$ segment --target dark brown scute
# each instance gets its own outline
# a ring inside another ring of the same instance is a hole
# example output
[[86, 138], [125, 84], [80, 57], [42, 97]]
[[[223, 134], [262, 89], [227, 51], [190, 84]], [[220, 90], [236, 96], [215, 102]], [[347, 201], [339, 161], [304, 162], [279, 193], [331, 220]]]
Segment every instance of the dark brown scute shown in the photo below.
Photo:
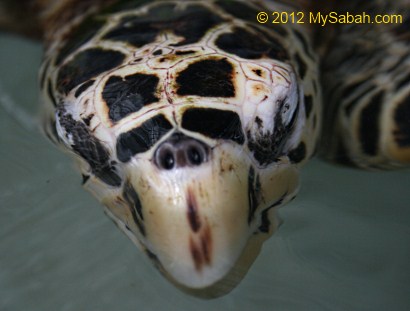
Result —
[[241, 121], [237, 113], [230, 111], [208, 108], [191, 108], [184, 112], [182, 119], [182, 127], [187, 130], [199, 133], [214, 139], [218, 139], [231, 140], [239, 144], [243, 144], [245, 139], [244, 138]]
[[170, 131], [173, 127], [171, 123], [166, 119], [164, 115], [160, 114], [146, 121], [140, 126], [120, 135], [117, 141], [116, 148], [117, 155], [118, 159], [122, 162], [128, 162], [135, 154], [142, 153], [148, 150], [163, 136]]
[[83, 122], [74, 120], [70, 114], [65, 113], [64, 108], [60, 108], [58, 115], [60, 126], [65, 129], [67, 137], [70, 136], [72, 143], [71, 147], [73, 151], [84, 159], [90, 166], [92, 173], [98, 178], [108, 185], [115, 187], [119, 187], [121, 185], [122, 181], [116, 170], [116, 167], [110, 161], [110, 153], [99, 140], [92, 135], [87, 127]]
[[281, 61], [285, 61], [289, 59], [289, 57], [285, 49], [278, 40], [255, 28], [254, 29], [255, 33], [249, 31], [244, 28], [239, 27], [235, 27], [231, 33], [223, 34], [216, 39], [215, 43], [221, 50], [245, 59], [259, 59], [263, 57], [267, 57]]
[[222, 59], [207, 59], [190, 64], [186, 69], [179, 73], [176, 79], [178, 86], [177, 94], [182, 96], [189, 95], [194, 95], [206, 97], [235, 97], [235, 87], [233, 81], [233, 66], [229, 61], [224, 58]]
[[57, 80], [57, 90], [62, 93], [66, 94], [79, 85], [95, 77], [100, 74], [105, 72], [118, 66], [122, 63], [125, 57], [122, 53], [115, 51], [110, 51], [96, 48], [92, 48], [83, 51], [77, 54], [73, 59], [59, 69]]
[[139, 110], [144, 106], [158, 101], [158, 97], [155, 95], [159, 80], [158, 76], [138, 73], [124, 77], [114, 76], [109, 78], [104, 87], [102, 94], [102, 96], [106, 103], [109, 109], [109, 117], [114, 122], [118, 121], [130, 114]]

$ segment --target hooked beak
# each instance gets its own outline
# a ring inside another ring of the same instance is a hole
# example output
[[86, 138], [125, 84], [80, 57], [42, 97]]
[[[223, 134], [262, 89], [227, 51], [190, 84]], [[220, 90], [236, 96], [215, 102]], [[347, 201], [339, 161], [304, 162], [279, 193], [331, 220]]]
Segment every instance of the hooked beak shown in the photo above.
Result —
[[[275, 224], [271, 221], [272, 228], [263, 234], [257, 234], [260, 227], [260, 217], [256, 216], [260, 207], [272, 201], [272, 197], [278, 198], [297, 183], [297, 173], [287, 181], [284, 177], [289, 175], [286, 169], [280, 170], [275, 180], [270, 172], [260, 177], [260, 182], [267, 186], [267, 192], [259, 184], [256, 195], [254, 179], [250, 178], [250, 173], [253, 169], [249, 161], [239, 151], [232, 152], [232, 147], [219, 146], [219, 151], [212, 154], [212, 160], [200, 166], [168, 171], [160, 171], [153, 165], [148, 162], [134, 170], [130, 170], [129, 182], [131, 187], [138, 193], [142, 212], [141, 219], [144, 229], [144, 235], [139, 237], [139, 241], [161, 272], [173, 283], [185, 291], [204, 298], [220, 296], [230, 291], [243, 277], [259, 252], [261, 244], [271, 233]], [[261, 202], [255, 204], [255, 196]]]

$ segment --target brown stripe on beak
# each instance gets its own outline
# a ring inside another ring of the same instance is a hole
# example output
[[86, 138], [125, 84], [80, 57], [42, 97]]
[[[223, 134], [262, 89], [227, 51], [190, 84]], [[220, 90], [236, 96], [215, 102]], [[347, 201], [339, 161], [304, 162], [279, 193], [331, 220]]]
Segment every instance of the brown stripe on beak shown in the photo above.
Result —
[[209, 266], [211, 265], [212, 239], [211, 231], [209, 225], [206, 225], [200, 233], [199, 240], [194, 238], [195, 237], [190, 237], [189, 246], [191, 254], [194, 264], [195, 268], [199, 273], [205, 265]]
[[188, 188], [187, 193], [187, 207], [188, 207], [187, 211], [187, 215], [188, 221], [193, 232], [197, 233], [200, 230], [201, 226], [201, 220], [198, 213], [198, 207], [195, 195], [191, 189], [192, 188]]

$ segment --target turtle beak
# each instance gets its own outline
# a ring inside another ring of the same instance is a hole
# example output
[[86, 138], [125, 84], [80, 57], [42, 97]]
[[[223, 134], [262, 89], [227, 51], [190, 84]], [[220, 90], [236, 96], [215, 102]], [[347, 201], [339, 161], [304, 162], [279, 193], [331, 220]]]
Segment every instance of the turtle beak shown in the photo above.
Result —
[[[274, 229], [274, 221], [270, 220], [271, 230], [264, 230], [263, 234], [257, 234], [261, 224], [260, 212], [262, 207], [283, 195], [289, 187], [297, 184], [294, 173], [288, 182], [285, 176], [286, 170], [282, 170], [275, 180], [270, 171], [264, 175], [255, 172], [248, 157], [244, 156], [242, 147], [231, 144], [222, 144], [208, 153], [200, 165], [169, 168], [163, 170], [152, 160], [133, 164], [139, 166], [128, 171], [129, 189], [133, 189], [141, 207], [140, 215], [133, 218], [139, 221], [138, 227], [130, 225], [131, 217], [127, 217], [128, 227], [143, 230], [142, 234], [138, 234], [138, 240], [158, 268], [170, 281], [189, 293], [203, 297], [213, 297], [222, 295], [231, 290], [243, 277], [259, 252], [262, 241], [266, 239]], [[262, 188], [267, 185], [267, 192]]]
[[187, 167], [170, 170], [158, 170], [155, 165], [146, 165], [143, 173], [139, 170], [133, 170], [136, 174], [130, 178], [133, 187], [139, 195], [143, 213], [143, 222], [146, 235], [144, 241], [145, 246], [156, 258], [165, 273], [172, 281], [185, 287], [195, 289], [207, 287], [218, 281], [232, 269], [245, 246], [249, 238], [247, 181], [249, 166], [242, 163], [234, 162], [227, 158], [225, 153], [224, 158], [216, 158], [212, 155], [213, 159], [194, 167]]

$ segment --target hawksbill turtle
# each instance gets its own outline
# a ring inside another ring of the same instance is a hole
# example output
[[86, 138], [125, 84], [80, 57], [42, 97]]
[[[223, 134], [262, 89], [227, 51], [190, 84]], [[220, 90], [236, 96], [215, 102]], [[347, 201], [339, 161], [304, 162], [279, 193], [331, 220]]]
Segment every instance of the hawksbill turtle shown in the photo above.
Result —
[[[258, 254], [263, 243], [279, 226], [276, 209], [294, 198], [299, 188], [298, 177], [300, 168], [316, 153], [330, 161], [366, 169], [394, 169], [408, 166], [410, 161], [410, 118], [409, 1], [340, 1], [318, 9], [316, 1], [166, 0], [150, 1], [144, 0], [76, 1], [35, 0], [0, 3], [0, 26], [44, 41], [45, 53], [39, 79], [44, 101], [43, 128], [50, 140], [74, 156], [83, 177], [83, 184], [104, 206], [107, 214], [127, 236], [141, 248], [164, 276], [182, 290], [198, 296], [213, 297], [227, 293], [241, 280]], [[403, 23], [387, 25], [359, 24], [335, 24], [325, 28], [308, 22], [262, 23], [257, 18], [261, 12], [300, 12], [307, 16], [313, 11], [330, 12], [341, 9], [355, 13], [366, 12], [372, 15], [402, 12]]]

